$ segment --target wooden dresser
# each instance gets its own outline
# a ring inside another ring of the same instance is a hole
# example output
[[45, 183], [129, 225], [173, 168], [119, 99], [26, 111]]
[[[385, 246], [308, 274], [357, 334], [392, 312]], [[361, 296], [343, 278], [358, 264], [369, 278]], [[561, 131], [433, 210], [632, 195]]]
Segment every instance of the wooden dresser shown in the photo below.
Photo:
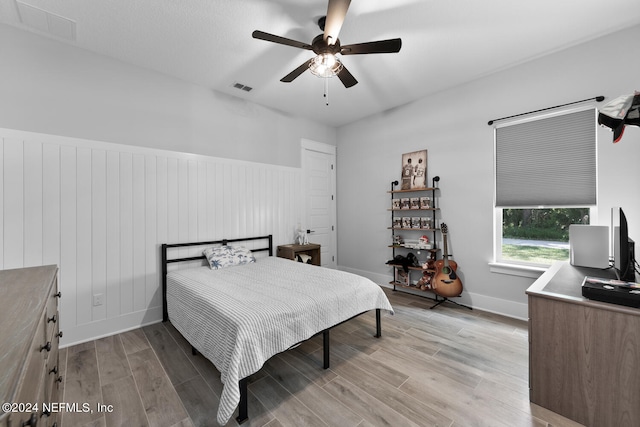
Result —
[[548, 269], [527, 291], [529, 303], [530, 379], [530, 401], [586, 426], [640, 426], [640, 309], [587, 299], [581, 295], [581, 286], [585, 275], [611, 279], [615, 277], [611, 271], [573, 266], [566, 262], [558, 262]]
[[18, 427], [23, 426], [54, 427], [60, 424], [59, 415], [53, 402], [59, 402], [58, 388], [62, 379], [59, 375], [59, 363], [58, 352], [59, 340], [62, 334], [59, 330], [58, 300], [60, 296], [57, 281], [57, 265], [44, 266], [0, 271], [0, 400], [3, 406], [0, 412], [0, 427]]

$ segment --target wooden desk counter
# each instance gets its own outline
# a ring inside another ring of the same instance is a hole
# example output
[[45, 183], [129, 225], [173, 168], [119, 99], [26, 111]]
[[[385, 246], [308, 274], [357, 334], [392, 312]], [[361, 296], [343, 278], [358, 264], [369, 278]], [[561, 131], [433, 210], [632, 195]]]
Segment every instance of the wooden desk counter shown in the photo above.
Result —
[[614, 278], [613, 271], [579, 267], [575, 267], [566, 262], [555, 263], [527, 290], [529, 314], [530, 401], [587, 426], [640, 426], [640, 309], [586, 299], [581, 294], [581, 285], [585, 276]]

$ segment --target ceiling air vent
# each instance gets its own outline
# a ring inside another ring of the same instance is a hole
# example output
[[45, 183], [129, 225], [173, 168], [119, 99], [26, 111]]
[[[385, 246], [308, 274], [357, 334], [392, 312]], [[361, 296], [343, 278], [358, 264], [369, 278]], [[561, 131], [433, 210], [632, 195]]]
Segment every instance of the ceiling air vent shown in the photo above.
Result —
[[237, 89], [242, 90], [246, 92], [250, 92], [253, 88], [249, 86], [236, 82], [232, 85], [232, 86]]
[[39, 8], [17, 1], [16, 2], [19, 14], [20, 20], [24, 25], [33, 29], [53, 36], [71, 41], [76, 41], [76, 22], [64, 17], [51, 13]]

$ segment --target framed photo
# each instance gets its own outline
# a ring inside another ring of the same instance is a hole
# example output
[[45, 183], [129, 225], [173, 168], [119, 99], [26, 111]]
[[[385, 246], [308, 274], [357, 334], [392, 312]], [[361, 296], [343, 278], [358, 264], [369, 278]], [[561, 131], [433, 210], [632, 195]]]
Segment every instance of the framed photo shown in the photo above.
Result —
[[402, 217], [402, 228], [408, 229], [412, 228], [411, 223], [411, 217]]
[[427, 150], [413, 152], [402, 155], [402, 169], [401, 190], [421, 189], [427, 187], [427, 183], [426, 179], [427, 175]]
[[400, 284], [405, 286], [409, 286], [410, 282], [409, 281], [409, 274], [404, 271], [402, 267], [394, 267], [394, 274], [395, 278], [394, 279], [397, 284]]
[[421, 217], [420, 226], [420, 228], [426, 229], [430, 229], [431, 227], [431, 218], [429, 217]]
[[431, 202], [429, 197], [420, 197], [420, 209], [429, 209], [431, 206]]

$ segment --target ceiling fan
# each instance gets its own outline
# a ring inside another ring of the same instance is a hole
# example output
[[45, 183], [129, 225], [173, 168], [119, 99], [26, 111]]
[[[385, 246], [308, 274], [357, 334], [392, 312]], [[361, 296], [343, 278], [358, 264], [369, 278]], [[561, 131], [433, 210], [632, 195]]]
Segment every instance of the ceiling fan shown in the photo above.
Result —
[[318, 21], [320, 28], [324, 33], [315, 37], [310, 44], [305, 43], [257, 30], [252, 33], [253, 38], [313, 51], [317, 56], [310, 59], [281, 79], [282, 82], [291, 82], [308, 69], [315, 75], [322, 77], [330, 77], [337, 75], [346, 88], [352, 87], [359, 82], [354, 77], [346, 68], [335, 54], [348, 55], [383, 53], [395, 53], [400, 51], [402, 42], [399, 38], [361, 43], [341, 46], [338, 36], [346, 15], [351, 0], [329, 0], [328, 4], [327, 15]]

